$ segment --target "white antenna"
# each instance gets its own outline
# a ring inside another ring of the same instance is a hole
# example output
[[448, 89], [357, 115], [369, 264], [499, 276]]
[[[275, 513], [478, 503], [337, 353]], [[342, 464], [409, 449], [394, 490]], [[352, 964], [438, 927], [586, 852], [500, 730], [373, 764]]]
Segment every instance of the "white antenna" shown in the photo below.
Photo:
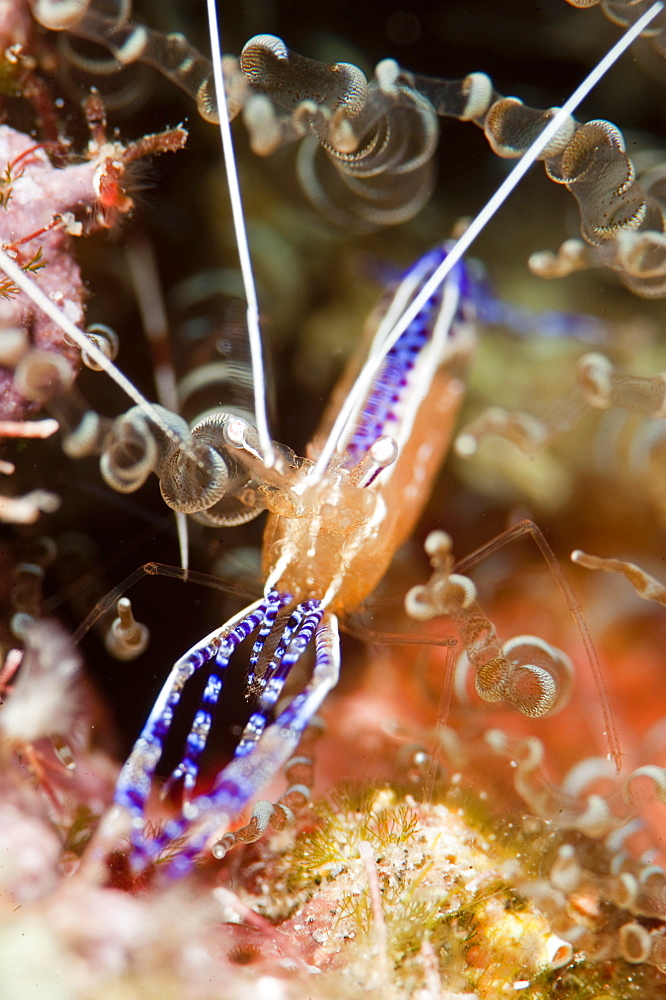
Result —
[[239, 258], [247, 303], [247, 322], [253, 377], [255, 415], [260, 448], [264, 462], [269, 467], [273, 465], [275, 459], [273, 446], [268, 427], [265, 399], [265, 382], [262, 352], [262, 341], [259, 323], [259, 309], [250, 256], [230, 125], [222, 65], [220, 41], [215, 0], [207, 0], [208, 19], [216, 95], [218, 104], [219, 124]]
[[66, 315], [42, 290], [34, 279], [29, 276], [4, 250], [0, 248], [0, 267], [20, 290], [60, 328], [81, 350], [86, 352], [94, 362], [112, 378], [141, 409], [149, 420], [161, 430], [171, 440], [177, 437], [155, 408], [139, 391], [133, 384]]
[[311, 483], [322, 479], [349, 419], [361, 402], [386, 356], [469, 248], [476, 238], [521, 180], [540, 154], [545, 149], [567, 119], [616, 61], [664, 8], [664, 3], [659, 0], [625, 33], [583, 81], [519, 160], [500, 186], [454, 246], [386, 337], [382, 351], [370, 357], [359, 374], [337, 417], [310, 476]]

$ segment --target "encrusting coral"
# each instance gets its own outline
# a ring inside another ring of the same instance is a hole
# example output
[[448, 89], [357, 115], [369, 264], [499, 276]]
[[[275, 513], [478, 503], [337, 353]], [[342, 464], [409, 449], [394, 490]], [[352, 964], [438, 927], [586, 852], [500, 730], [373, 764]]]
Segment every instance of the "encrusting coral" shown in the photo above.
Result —
[[[468, 752], [440, 732], [449, 771], [421, 749], [402, 755], [402, 784], [341, 788], [303, 814], [296, 827], [231, 854], [223, 864], [208, 860], [182, 885], [163, 880], [159, 864], [144, 884], [132, 882], [122, 864], [111, 859], [104, 885], [92, 879], [79, 861], [99, 812], [109, 799], [114, 767], [105, 755], [91, 749], [90, 697], [84, 699], [76, 656], [59, 628], [44, 622], [28, 632], [25, 666], [7, 704], [3, 728], [1, 909], [2, 996], [52, 998], [162, 996], [206, 998], [241, 996], [249, 987], [280, 998], [355, 996], [363, 989], [385, 997], [503, 997], [507, 986], [532, 999], [593, 997], [604, 982], [607, 997], [656, 996], [666, 980], [638, 951], [658, 926], [626, 912], [627, 900], [611, 902], [613, 854], [601, 841], [566, 834], [553, 822], [522, 813], [505, 773], [494, 767], [488, 789], [478, 777], [481, 748]], [[17, 717], [31, 745], [15, 736]], [[453, 772], [449, 763], [455, 756], [467, 773]], [[44, 659], [47, 646], [57, 665]], [[63, 727], [67, 737], [48, 735]], [[489, 750], [482, 766], [488, 775]]]

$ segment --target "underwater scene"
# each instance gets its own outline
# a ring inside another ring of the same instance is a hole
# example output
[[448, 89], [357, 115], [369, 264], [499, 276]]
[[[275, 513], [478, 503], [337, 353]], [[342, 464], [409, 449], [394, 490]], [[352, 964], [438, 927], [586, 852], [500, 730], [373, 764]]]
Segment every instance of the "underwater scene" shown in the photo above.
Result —
[[[323, 1000], [369, 995], [392, 1000], [582, 1000], [666, 997], [666, 347], [666, 11], [642, 0], [546, 0], [333, 4], [126, 0], [6, 0], [0, 3], [0, 990], [3, 1000]], [[555, 112], [634, 24], [636, 35], [571, 114]], [[475, 221], [526, 153], [524, 176], [478, 227]]]

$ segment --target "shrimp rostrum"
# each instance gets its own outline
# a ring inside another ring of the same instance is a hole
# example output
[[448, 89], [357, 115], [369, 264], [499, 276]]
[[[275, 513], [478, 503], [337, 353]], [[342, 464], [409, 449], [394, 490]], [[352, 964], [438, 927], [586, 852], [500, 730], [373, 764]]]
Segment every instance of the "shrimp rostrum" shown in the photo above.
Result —
[[[133, 864], [140, 869], [178, 841], [170, 871], [182, 873], [209, 843], [218, 857], [236, 843], [258, 838], [270, 823], [280, 827], [308, 793], [305, 760], [296, 756], [298, 744], [338, 677], [340, 665], [338, 619], [358, 608], [382, 579], [396, 551], [414, 529], [452, 436], [466, 369], [474, 349], [478, 307], [485, 293], [462, 256], [491, 213], [471, 225], [460, 242], [438, 245], [409, 268], [369, 321], [364, 362], [353, 360], [334, 398], [343, 402], [338, 411], [329, 410], [304, 459], [271, 439], [266, 418], [256, 304], [251, 278], [244, 267], [255, 394], [253, 414], [223, 407], [207, 414], [191, 427], [167, 408], [150, 406], [143, 399], [108, 431], [101, 447], [103, 476], [118, 489], [128, 492], [155, 470], [164, 499], [174, 509], [212, 527], [239, 524], [267, 510], [263, 552], [264, 595], [196, 644], [176, 661], [119, 776], [113, 812], [98, 831], [97, 847], [108, 848], [120, 825], [131, 828]], [[566, 655], [536, 636], [520, 636], [500, 646], [468, 577], [455, 572], [445, 538], [434, 536], [427, 547], [436, 570], [430, 583], [409, 593], [406, 611], [417, 620], [445, 613], [454, 621], [476, 676], [477, 693], [488, 702], [506, 701], [527, 716], [538, 717], [556, 709], [568, 691], [571, 667]], [[147, 801], [185, 686], [200, 670], [208, 677], [171, 781], [182, 783], [184, 803], [180, 813], [152, 836], [143, 829]], [[198, 773], [226, 676], [243, 662], [239, 647], [248, 648], [246, 690], [254, 701], [232, 758], [205, 793], [195, 794]], [[506, 196], [534, 159], [551, 154], [571, 124], [571, 106], [543, 117], [536, 140], [506, 155], [524, 154], [502, 196]], [[256, 802], [249, 825], [230, 833], [233, 822], [285, 764], [291, 785], [277, 805]], [[239, 209], [226, 104], [219, 99], [221, 127], [233, 204]], [[309, 664], [309, 678], [290, 701], [282, 696], [303, 661]], [[31, 286], [24, 274], [0, 258], [0, 264], [21, 289]], [[213, 62], [218, 100], [224, 93], [219, 53]], [[113, 366], [85, 339], [82, 344], [102, 368]], [[236, 221], [241, 258], [249, 260], [243, 227]], [[71, 325], [67, 331], [77, 344], [82, 335]]]

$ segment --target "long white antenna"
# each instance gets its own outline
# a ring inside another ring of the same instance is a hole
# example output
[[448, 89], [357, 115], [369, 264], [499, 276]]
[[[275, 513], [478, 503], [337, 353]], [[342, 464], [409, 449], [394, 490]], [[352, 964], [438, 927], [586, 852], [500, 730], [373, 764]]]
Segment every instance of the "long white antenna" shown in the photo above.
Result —
[[247, 303], [247, 323], [253, 376], [255, 416], [260, 449], [266, 466], [274, 465], [274, 451], [268, 427], [265, 399], [265, 382], [262, 352], [262, 341], [259, 323], [259, 309], [250, 256], [230, 125], [222, 65], [220, 41], [215, 0], [207, 0], [208, 19], [216, 95], [218, 106], [220, 131], [239, 258]]
[[382, 351], [375, 354], [366, 362], [339, 413], [310, 475], [310, 482], [318, 482], [324, 475], [334, 452], [344, 432], [348, 420], [360, 403], [388, 353], [469, 248], [479, 234], [501, 206], [571, 114], [616, 61], [664, 8], [664, 3], [659, 0], [640, 18], [627, 31], [588, 75], [522, 156], [497, 190], [469, 226], [387, 336]]
[[[177, 441], [187, 455], [195, 461], [199, 461], [196, 452], [185, 443], [181, 441], [165, 421], [159, 412], [139, 391], [134, 385], [67, 316], [42, 290], [39, 285], [0, 247], [0, 267], [21, 291], [59, 327], [81, 350], [85, 350], [92, 360], [112, 378], [141, 409], [148, 420], [162, 431], [168, 439]], [[176, 511], [176, 520], [181, 560], [184, 569], [188, 568], [189, 561], [186, 520], [185, 514]]]
[[142, 410], [148, 419], [162, 431], [170, 440], [176, 436], [155, 408], [139, 391], [134, 385], [67, 316], [42, 290], [34, 279], [29, 276], [4, 250], [0, 248], [0, 267], [21, 291], [59, 327], [81, 350], [85, 350], [92, 360], [111, 377]]

